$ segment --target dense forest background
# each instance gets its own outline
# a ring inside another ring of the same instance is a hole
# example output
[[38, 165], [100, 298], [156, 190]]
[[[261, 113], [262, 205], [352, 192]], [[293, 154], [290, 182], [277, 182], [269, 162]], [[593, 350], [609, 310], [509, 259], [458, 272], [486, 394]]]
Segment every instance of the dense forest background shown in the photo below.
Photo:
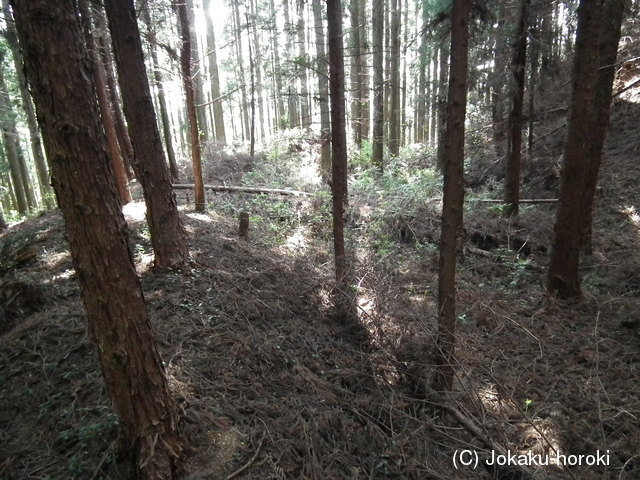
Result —
[[[582, 478], [640, 478], [639, 364], [638, 143], [640, 136], [640, 4], [635, 0], [420, 0], [185, 0], [59, 0], [3, 0], [0, 46], [0, 228], [0, 478], [87, 479], [172, 478]], [[549, 464], [489, 465], [487, 459], [507, 453], [549, 456]], [[480, 467], [459, 465], [461, 451], [478, 452]], [[580, 464], [558, 465], [558, 455], [585, 456]], [[605, 453], [607, 464], [588, 465], [585, 457]]]

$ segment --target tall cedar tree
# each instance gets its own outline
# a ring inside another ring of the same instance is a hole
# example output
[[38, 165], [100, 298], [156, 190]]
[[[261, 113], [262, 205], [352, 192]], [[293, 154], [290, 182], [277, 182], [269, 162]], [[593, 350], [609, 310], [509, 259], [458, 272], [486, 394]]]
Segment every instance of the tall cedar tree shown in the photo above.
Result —
[[455, 332], [456, 321], [455, 310], [455, 283], [457, 242], [463, 219], [464, 185], [463, 171], [464, 155], [469, 33], [468, 24], [473, 0], [453, 0], [451, 14], [451, 52], [446, 130], [444, 141], [444, 191], [439, 266], [438, 306], [439, 318], [439, 325], [436, 343], [436, 369], [433, 388], [437, 391], [448, 391], [452, 388], [454, 376]]
[[158, 105], [160, 109], [161, 122], [163, 131], [172, 182], [179, 182], [179, 172], [175, 156], [169, 113], [166, 98], [163, 77], [158, 57], [157, 48], [157, 41], [155, 37], [155, 29], [151, 17], [151, 13], [148, 3], [142, 6], [141, 17], [146, 26], [149, 38], [148, 47], [151, 58], [153, 71], [153, 76], [156, 88], [157, 94]]
[[[351, 50], [350, 54], [352, 58], [350, 74], [351, 80], [351, 117], [353, 137], [357, 148], [362, 148], [362, 109], [363, 105], [361, 96], [362, 90], [360, 83], [363, 58], [361, 46], [361, 33], [359, 4], [359, 0], [349, 0], [349, 7], [351, 26], [351, 34], [350, 36]], [[321, 78], [321, 72], [318, 77]], [[318, 0], [313, 1], [318, 2]]]
[[524, 94], [526, 62], [527, 38], [527, 19], [530, 0], [521, 0], [516, 36], [513, 45], [512, 68], [513, 86], [509, 124], [508, 147], [505, 179], [504, 200], [506, 205], [505, 216], [514, 216], [518, 214], [520, 190], [520, 181], [522, 138]]
[[371, 160], [373, 165], [383, 172], [383, 147], [384, 125], [384, 78], [383, 61], [384, 39], [384, 0], [373, 0], [373, 10], [372, 14], [373, 26], [372, 40], [373, 56], [373, 120], [372, 143], [372, 155]]
[[151, 480], [174, 479], [177, 463], [184, 449], [176, 424], [176, 414], [163, 367], [155, 344], [143, 294], [128, 245], [125, 222], [117, 195], [96, 99], [96, 92], [91, 80], [92, 62], [84, 46], [79, 17], [73, 0], [12, 0], [19, 40], [24, 53], [25, 69], [30, 84], [51, 169], [52, 182], [65, 220], [73, 259], [89, 324], [89, 334], [95, 344], [105, 381], [122, 429], [121, 441], [135, 463], [140, 478]]
[[192, 39], [188, 17], [187, 7], [183, 0], [178, 0], [173, 4], [177, 11], [179, 20], [182, 39], [181, 60], [181, 66], [186, 99], [190, 134], [192, 163], [194, 175], [194, 184], [195, 210], [200, 212], [205, 210], [205, 199], [201, 160], [200, 139], [195, 99], [195, 88], [191, 73], [191, 53], [192, 55], [191, 43]]
[[321, 139], [320, 174], [324, 180], [328, 180], [331, 168], [331, 128], [330, 124], [329, 89], [327, 59], [325, 53], [326, 36], [322, 16], [322, 5], [321, 0], [313, 0], [314, 27], [315, 29], [318, 78], [318, 85], [319, 93], [318, 97], [320, 113]]
[[46, 207], [51, 209], [54, 205], [53, 192], [50, 184], [49, 175], [42, 147], [42, 143], [32, 100], [27, 85], [22, 66], [23, 62], [22, 55], [18, 44], [17, 35], [8, 0], [2, 0], [2, 6], [4, 11], [5, 23], [5, 27], [4, 36], [11, 50], [23, 106], [27, 122], [31, 144], [31, 148], [38, 178], [41, 196]]
[[184, 229], [181, 222], [165, 159], [150, 90], [133, 0], [106, 0], [105, 6], [115, 54], [124, 112], [129, 126], [129, 130], [134, 152], [133, 166], [136, 176], [142, 187], [147, 209], [147, 220], [155, 256], [155, 266], [161, 269], [179, 267], [185, 263], [188, 253]]
[[[209, 137], [209, 133], [205, 103], [204, 84], [204, 65], [202, 61], [204, 57], [201, 58], [197, 35], [194, 33], [190, 35], [191, 55], [191, 76], [194, 88], [194, 99], [196, 106], [196, 110], [198, 125], [198, 129], [201, 143], [205, 142]], [[196, 16], [196, 6], [194, 0], [186, 0], [190, 32], [195, 32]]]
[[[4, 71], [0, 69], [0, 125], [6, 150], [7, 159], [10, 166], [14, 189], [18, 201], [19, 211], [22, 216], [37, 206], [36, 201], [28, 171], [26, 160], [20, 141], [20, 136], [17, 129], [16, 114], [13, 108], [13, 104], [9, 94], [9, 90], [4, 75]], [[0, 49], [0, 66], [4, 63], [5, 51]]]
[[105, 131], [109, 156], [111, 160], [114, 175], [119, 196], [123, 204], [130, 203], [132, 199], [128, 184], [128, 180], [118, 139], [115, 124], [114, 114], [107, 90], [106, 73], [95, 44], [95, 40], [93, 34], [92, 17], [87, 0], [77, 0], [78, 8], [81, 16], [86, 45], [94, 64], [93, 75], [94, 82], [96, 89], [103, 127]]
[[584, 195], [587, 185], [587, 170], [591, 168], [590, 148], [595, 122], [595, 99], [599, 66], [599, 36], [603, 11], [602, 0], [581, 0], [578, 10], [578, 20], [572, 77], [572, 91], [563, 162], [559, 203], [555, 226], [547, 285], [548, 292], [561, 298], [577, 297], [581, 295], [579, 270], [580, 248], [584, 225]]
[[389, 123], [388, 144], [390, 154], [397, 157], [399, 155], [401, 132], [400, 90], [400, 38], [401, 40], [400, 30], [401, 0], [393, 0], [390, 4], [390, 50], [389, 97]]
[[209, 60], [209, 72], [210, 76], [213, 116], [215, 134], [215, 141], [223, 145], [226, 144], [226, 134], [225, 130], [221, 96], [215, 34], [213, 23], [211, 16], [212, 9], [211, 8], [212, 0], [204, 0], [204, 5], [207, 36], [206, 34]]
[[344, 289], [347, 277], [347, 263], [344, 238], [344, 210], [347, 199], [347, 174], [346, 170], [347, 158], [345, 102], [344, 77], [344, 59], [342, 31], [341, 0], [327, 0], [328, 38], [330, 70], [329, 75], [330, 88], [332, 159], [333, 230], [336, 277], [338, 288]]
[[621, 26], [624, 15], [625, 0], [605, 0], [603, 23], [601, 27], [599, 52], [600, 56], [595, 101], [595, 116], [587, 162], [588, 166], [586, 182], [582, 203], [584, 211], [584, 224], [582, 236], [582, 246], [584, 253], [592, 254], [592, 229], [593, 213], [600, 166], [602, 158], [603, 148], [610, 116], [611, 101], [614, 77], [615, 77], [618, 46], [621, 34]]

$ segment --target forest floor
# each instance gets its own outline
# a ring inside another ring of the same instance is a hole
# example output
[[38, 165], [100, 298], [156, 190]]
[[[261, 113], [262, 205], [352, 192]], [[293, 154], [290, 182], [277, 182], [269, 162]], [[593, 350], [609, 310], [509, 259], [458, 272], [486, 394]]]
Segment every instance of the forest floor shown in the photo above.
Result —
[[[345, 324], [333, 314], [331, 241], [327, 193], [319, 193], [309, 199], [210, 194], [207, 214], [194, 213], [184, 193], [178, 194], [193, 260], [189, 272], [151, 273], [152, 256], [141, 202], [125, 207], [134, 253], [161, 353], [191, 446], [185, 479], [449, 479], [453, 478], [640, 479], [640, 220], [639, 103], [621, 99], [615, 104], [597, 201], [593, 255], [582, 260], [584, 299], [567, 303], [548, 298], [543, 291], [556, 206], [546, 204], [525, 206], [517, 220], [502, 219], [498, 208], [472, 200], [482, 195], [499, 198], [500, 164], [491, 154], [472, 159], [467, 171], [469, 189], [458, 274], [458, 335], [456, 381], [444, 418], [437, 418], [420, 385], [428, 381], [436, 322], [438, 216], [438, 195], [408, 208], [409, 199], [394, 203], [356, 189], [351, 201], [348, 240], [354, 256], [352, 288], [359, 317], [357, 324]], [[49, 212], [13, 225], [0, 241], [0, 479], [130, 479], [116, 452], [117, 425], [86, 330], [86, 319], [73, 271], [60, 213]], [[564, 132], [560, 116], [541, 120], [548, 134], [525, 160], [524, 196], [556, 198]], [[584, 455], [580, 465], [509, 468], [482, 466], [484, 459], [501, 450], [547, 455]], [[237, 163], [211, 161], [208, 181], [259, 182], [260, 173], [236, 155]], [[243, 208], [252, 214], [249, 240], [237, 238], [236, 212]], [[479, 453], [479, 467], [453, 465], [462, 449]], [[599, 465], [586, 465], [598, 452], [605, 456]]]

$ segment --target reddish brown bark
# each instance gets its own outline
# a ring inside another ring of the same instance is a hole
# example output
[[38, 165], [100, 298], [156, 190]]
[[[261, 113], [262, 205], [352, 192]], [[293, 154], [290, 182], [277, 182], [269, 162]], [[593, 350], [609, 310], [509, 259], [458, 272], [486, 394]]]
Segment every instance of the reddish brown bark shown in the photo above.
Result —
[[330, 69], [329, 75], [330, 87], [332, 159], [333, 232], [336, 280], [339, 287], [346, 288], [347, 264], [344, 237], [344, 210], [347, 197], [347, 175], [346, 171], [347, 157], [344, 82], [344, 58], [342, 36], [341, 0], [328, 0], [327, 5]]
[[118, 140], [115, 125], [113, 112], [107, 91], [105, 70], [96, 50], [96, 46], [93, 35], [92, 16], [86, 0], [78, 0], [78, 6], [81, 16], [86, 45], [94, 65], [93, 77], [97, 93], [98, 101], [103, 125], [106, 136], [108, 150], [114, 174], [119, 197], [123, 204], [129, 203], [132, 199], [128, 185], [128, 181]]
[[584, 217], [584, 223], [581, 246], [586, 255], [593, 252], [592, 237], [594, 207], [600, 167], [602, 160], [604, 144], [610, 116], [613, 81], [615, 76], [617, 55], [625, 4], [624, 0], [606, 0], [600, 36], [599, 63], [599, 72], [595, 96], [595, 116], [589, 152], [587, 176], [583, 199]]
[[24, 53], [26, 73], [31, 86], [51, 170], [52, 180], [66, 224], [73, 259], [88, 320], [90, 337], [97, 346], [97, 352], [107, 388], [120, 421], [123, 445], [134, 459], [140, 478], [162, 480], [175, 478], [177, 463], [184, 448], [178, 430], [175, 410], [162, 364], [157, 351], [143, 295], [128, 245], [125, 222], [117, 197], [103, 130], [100, 125], [95, 89], [91, 81], [91, 62], [82, 42], [82, 35], [73, 0], [12, 0], [20, 42]]
[[193, 80], [191, 76], [191, 35], [186, 4], [182, 0], [178, 0], [174, 5], [178, 12], [182, 38], [181, 63], [186, 100], [191, 143], [193, 172], [194, 172], [194, 199], [196, 211], [204, 211], [205, 207], [205, 197], [203, 184], [201, 157], [197, 115], [195, 100], [195, 90]]
[[464, 185], [463, 170], [464, 156], [469, 32], [468, 27], [472, 0], [452, 0], [451, 54], [447, 111], [447, 121], [444, 142], [444, 191], [440, 248], [438, 298], [439, 325], [436, 343], [436, 368], [433, 386], [436, 391], [448, 391], [452, 388], [455, 372], [454, 367], [456, 334], [455, 296], [456, 250], [458, 237], [462, 226], [463, 217]]
[[595, 96], [598, 77], [599, 39], [602, 13], [602, 3], [598, 0], [581, 0], [578, 10], [578, 21], [572, 77], [572, 91], [561, 179], [561, 185], [558, 209], [556, 217], [547, 285], [548, 292], [561, 298], [577, 297], [581, 295], [579, 270], [580, 248], [584, 224], [583, 196], [587, 183], [586, 171], [589, 167], [589, 153], [595, 116]]
[[133, 166], [138, 180], [142, 187], [147, 209], [147, 220], [155, 255], [155, 266], [159, 268], [177, 268], [184, 264], [188, 255], [185, 234], [180, 218], [165, 159], [149, 86], [133, 0], [108, 0], [105, 5], [114, 48], [124, 110], [129, 126], [129, 131], [134, 151], [134, 159]]

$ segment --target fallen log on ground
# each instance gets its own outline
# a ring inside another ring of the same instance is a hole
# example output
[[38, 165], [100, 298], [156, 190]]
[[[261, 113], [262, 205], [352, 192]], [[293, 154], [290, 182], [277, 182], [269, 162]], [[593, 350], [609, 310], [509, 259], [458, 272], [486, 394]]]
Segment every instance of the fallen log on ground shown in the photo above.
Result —
[[[262, 194], [275, 194], [297, 196], [311, 196], [311, 193], [307, 192], [292, 190], [249, 187], [228, 186], [204, 185], [204, 189], [218, 192], [239, 193]], [[173, 187], [176, 190], [192, 190], [195, 186], [192, 184], [174, 184]]]

